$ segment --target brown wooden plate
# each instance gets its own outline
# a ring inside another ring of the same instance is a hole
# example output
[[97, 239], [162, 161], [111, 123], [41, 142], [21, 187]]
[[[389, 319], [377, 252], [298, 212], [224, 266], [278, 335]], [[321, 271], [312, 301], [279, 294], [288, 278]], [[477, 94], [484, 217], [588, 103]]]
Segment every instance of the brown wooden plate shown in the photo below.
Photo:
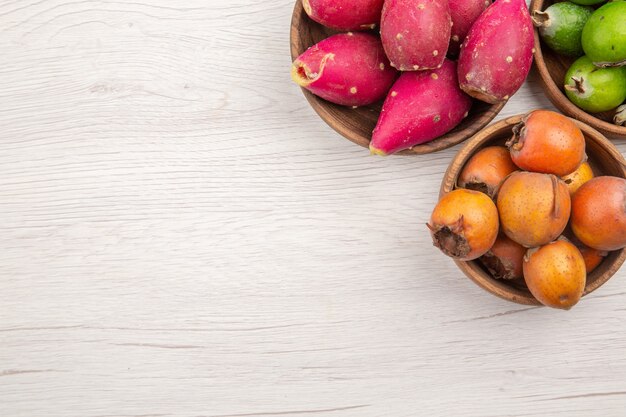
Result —
[[[495, 123], [480, 132], [467, 142], [454, 158], [445, 173], [440, 190], [440, 197], [451, 191], [456, 187], [458, 177], [466, 163], [476, 152], [486, 146], [501, 145], [512, 136], [512, 128], [521, 121], [523, 115], [517, 115]], [[479, 261], [454, 261], [465, 275], [481, 287], [491, 293], [506, 300], [521, 304], [536, 305], [540, 304], [529, 291], [523, 279], [517, 280], [499, 280], [492, 277], [490, 273], [485, 270]], [[588, 160], [592, 167], [596, 176], [607, 175], [626, 178], [626, 162], [621, 154], [609, 140], [596, 130], [578, 121], [573, 120], [585, 135]], [[588, 275], [584, 295], [591, 293], [605, 283], [615, 274], [626, 259], [626, 248], [611, 252], [594, 271]]]

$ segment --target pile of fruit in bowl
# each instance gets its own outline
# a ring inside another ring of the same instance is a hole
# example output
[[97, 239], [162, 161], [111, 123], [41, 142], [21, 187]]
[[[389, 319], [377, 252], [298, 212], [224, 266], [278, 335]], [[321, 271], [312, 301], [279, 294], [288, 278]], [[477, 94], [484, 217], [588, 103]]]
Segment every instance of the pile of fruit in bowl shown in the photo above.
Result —
[[[622, 0], [575, 0], [556, 2], [544, 7], [544, 0], [535, 0], [531, 8], [532, 19], [542, 42], [537, 48], [542, 55], [537, 58], [539, 70], [543, 80], [549, 83], [554, 81], [562, 94], [556, 94], [555, 89], [548, 88], [547, 92], [555, 105], [571, 116], [585, 121], [607, 132], [626, 136], [626, 128], [616, 127], [626, 125], [626, 3]], [[561, 98], [566, 99], [578, 108], [597, 120], [578, 117], [583, 112], [574, 112], [571, 106], [561, 102]], [[603, 121], [614, 124], [613, 127], [605, 125]]]
[[[624, 159], [614, 147], [596, 131], [558, 113], [546, 110], [536, 110], [520, 118], [517, 123], [504, 130], [494, 127], [497, 139], [505, 132], [510, 133], [504, 143], [493, 142], [491, 137], [474, 137], [460, 153], [463, 163], [453, 162], [444, 180], [444, 193], [433, 211], [428, 225], [434, 244], [445, 254], [455, 259], [475, 281], [498, 295], [507, 297], [507, 287], [493, 282], [511, 280], [528, 290], [534, 299], [547, 306], [569, 310], [581, 297], [603, 283], [617, 270], [626, 256], [626, 185]], [[591, 287], [587, 277], [607, 261], [601, 276], [594, 276]], [[463, 263], [476, 260], [483, 270], [469, 269]], [[519, 302], [520, 292], [511, 287], [509, 299]], [[585, 135], [594, 135], [593, 141]], [[588, 160], [588, 152], [594, 156]]]
[[[477, 101], [501, 107], [523, 84], [532, 65], [533, 43], [532, 22], [525, 0], [500, 0], [493, 3], [489, 0], [345, 0], [301, 0], [303, 9], [311, 20], [342, 33], [337, 33], [311, 46], [293, 60], [291, 74], [294, 81], [312, 94], [337, 105], [358, 108], [384, 100], [368, 145], [372, 153], [386, 155], [403, 151], [436, 140], [457, 127], [471, 112]], [[483, 124], [462, 139], [467, 138], [476, 132]], [[498, 112], [493, 112], [486, 124]]]
[[[297, 0], [292, 23], [292, 76], [319, 115], [340, 133], [378, 155], [433, 152], [471, 137], [450, 165], [443, 182], [441, 195], [428, 224], [434, 245], [453, 259], [466, 275], [487, 290], [510, 301], [568, 309], [608, 280], [626, 260], [626, 162], [620, 152], [600, 133], [584, 123], [545, 109], [501, 121], [483, 129], [526, 80], [541, 35], [545, 44], [572, 60], [560, 80], [572, 103], [591, 112], [611, 111], [616, 124], [622, 121], [621, 105], [626, 98], [626, 16], [622, 10], [626, 1], [617, 0], [595, 10], [565, 2], [530, 13], [524, 0]], [[446, 139], [480, 108], [492, 107], [488, 115], [453, 140]], [[359, 116], [349, 121], [348, 111]], [[356, 139], [349, 134], [360, 131]], [[573, 0], [588, 3], [598, 0]]]

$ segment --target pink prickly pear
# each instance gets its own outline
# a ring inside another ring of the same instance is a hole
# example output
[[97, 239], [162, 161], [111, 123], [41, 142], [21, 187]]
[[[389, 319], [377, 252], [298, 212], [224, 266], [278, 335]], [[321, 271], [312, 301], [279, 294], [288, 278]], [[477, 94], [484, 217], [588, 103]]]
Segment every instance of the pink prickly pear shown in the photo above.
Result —
[[381, 22], [381, 36], [384, 47], [392, 66], [402, 71], [424, 70], [438, 68], [442, 65], [445, 58], [450, 38], [452, 22], [448, 5], [448, 0], [386, 0], [383, 7]]
[[460, 50], [460, 46], [474, 23], [487, 7], [491, 4], [491, 0], [449, 0], [449, 5], [451, 17], [453, 23], [449, 47], [448, 50], [448, 55], [457, 56]]
[[364, 33], [348, 33], [334, 35], [311, 47], [296, 59], [292, 65], [291, 76], [294, 81], [314, 94], [333, 103], [349, 106], [359, 106], [371, 104], [383, 98], [393, 83], [397, 73], [390, 65], [384, 53], [380, 40], [375, 35]]
[[533, 26], [525, 0], [498, 0], [483, 12], [475, 22], [462, 45], [458, 65], [458, 74], [462, 89], [470, 95], [481, 100], [492, 104], [507, 100], [520, 88], [527, 76], [532, 64], [533, 44]]
[[430, 141], [446, 133], [459, 124], [468, 113], [473, 100], [459, 88], [455, 62], [446, 59], [441, 68], [435, 70], [403, 73], [393, 86], [385, 101], [377, 124], [374, 130], [370, 146], [371, 152], [382, 155], [394, 153], [412, 146]]
[[315, 21], [323, 25], [334, 29], [343, 31], [372, 29], [379, 24], [384, 0], [302, 0], [302, 2], [305, 12]]

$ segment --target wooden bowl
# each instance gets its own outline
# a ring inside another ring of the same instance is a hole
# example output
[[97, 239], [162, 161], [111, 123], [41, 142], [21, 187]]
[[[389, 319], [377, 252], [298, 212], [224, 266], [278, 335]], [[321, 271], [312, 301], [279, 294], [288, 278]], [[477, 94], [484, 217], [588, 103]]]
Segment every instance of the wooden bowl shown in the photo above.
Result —
[[[542, 42], [536, 27], [534, 33], [535, 52], [534, 55], [536, 65], [545, 91], [548, 97], [553, 104], [564, 113], [571, 117], [587, 124], [606, 134], [621, 138], [626, 139], [626, 126], [619, 126], [611, 123], [616, 111], [603, 112], [601, 113], [588, 113], [574, 105], [566, 96], [563, 89], [565, 75], [567, 71], [576, 58], [567, 57], [557, 54]], [[531, 15], [534, 11], [540, 10], [544, 10], [557, 1], [549, 0], [532, 0], [530, 8]]]
[[[349, 140], [365, 148], [369, 148], [372, 132], [377, 122], [382, 106], [382, 101], [355, 109], [331, 103], [314, 95], [305, 89], [302, 90], [307, 100], [316, 112], [330, 127]], [[399, 152], [397, 154], [425, 154], [445, 149], [455, 145], [467, 139], [484, 127], [499, 113], [506, 103], [504, 102], [493, 105], [476, 100], [475, 99], [468, 116], [456, 127], [446, 134], [428, 143], [417, 145], [410, 149]], [[290, 43], [292, 61], [313, 45], [337, 32], [324, 27], [310, 19], [304, 11], [301, 0], [296, 0], [291, 23]]]
[[[523, 115], [517, 115], [498, 122], [481, 131], [466, 143], [453, 159], [446, 172], [440, 190], [440, 196], [452, 191], [456, 185], [458, 177], [467, 161], [479, 150], [486, 146], [501, 145], [512, 136], [512, 128], [521, 121]], [[491, 293], [506, 300], [527, 305], [540, 305], [527, 288], [523, 279], [515, 280], [498, 280], [494, 278], [483, 267], [479, 261], [462, 262], [454, 260], [464, 274], [481, 287]], [[590, 163], [596, 175], [608, 175], [626, 178], [626, 162], [621, 154], [609, 140], [596, 130], [580, 122], [573, 120], [583, 132], [586, 140], [586, 149]], [[584, 295], [591, 293], [610, 279], [617, 271], [626, 259], [626, 248], [610, 253], [594, 271], [588, 275]]]

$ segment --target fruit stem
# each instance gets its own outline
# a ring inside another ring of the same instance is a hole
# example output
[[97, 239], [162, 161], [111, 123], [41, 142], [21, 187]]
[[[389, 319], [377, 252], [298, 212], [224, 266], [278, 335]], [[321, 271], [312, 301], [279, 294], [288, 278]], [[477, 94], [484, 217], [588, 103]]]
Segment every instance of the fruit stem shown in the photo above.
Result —
[[467, 241], [463, 235], [464, 227], [464, 220], [463, 216], [460, 216], [456, 223], [435, 228], [429, 224], [427, 224], [433, 235], [433, 244], [441, 250], [445, 255], [455, 258], [463, 258], [468, 255], [471, 250]]
[[617, 67], [626, 66], [626, 58], [625, 60], [614, 62], [593, 62], [593, 65], [600, 68]]
[[505, 144], [506, 147], [513, 150], [518, 151], [522, 149], [524, 145], [525, 133], [525, 120], [523, 119], [519, 124], [514, 125], [512, 129], [513, 135]]
[[560, 236], [555, 240], [560, 241], [562, 241], [570, 243], [572, 243], [566, 236], [562, 235]]
[[548, 12], [540, 11], [537, 10], [532, 13], [532, 15], [531, 19], [535, 27], [548, 27], [552, 24], [551, 23]]
[[535, 248], [529, 248], [523, 258], [525, 263], [529, 262], [533, 254], [537, 252], [540, 249], [537, 247], [533, 247]]
[[572, 92], [578, 92], [576, 93], [584, 94], [586, 90], [585, 91], [584, 84], [584, 78], [582, 77], [571, 77], [571, 80], [574, 81], [575, 85], [567, 84], [565, 85], [565, 89]]
[[490, 251], [489, 251], [480, 258], [481, 262], [496, 279], [502, 279], [506, 280], [515, 279], [514, 267], [511, 261], [499, 258]]

